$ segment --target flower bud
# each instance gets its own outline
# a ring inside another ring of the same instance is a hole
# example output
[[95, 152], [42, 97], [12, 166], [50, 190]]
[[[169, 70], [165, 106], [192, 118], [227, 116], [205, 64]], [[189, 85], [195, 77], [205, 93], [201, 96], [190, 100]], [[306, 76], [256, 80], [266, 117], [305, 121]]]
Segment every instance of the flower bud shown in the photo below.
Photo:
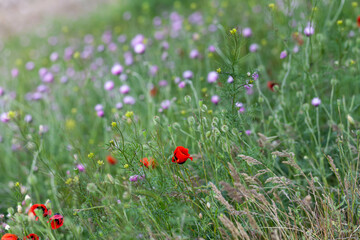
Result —
[[191, 97], [188, 95], [187, 94], [184, 98], [185, 103], [190, 103], [191, 101]]

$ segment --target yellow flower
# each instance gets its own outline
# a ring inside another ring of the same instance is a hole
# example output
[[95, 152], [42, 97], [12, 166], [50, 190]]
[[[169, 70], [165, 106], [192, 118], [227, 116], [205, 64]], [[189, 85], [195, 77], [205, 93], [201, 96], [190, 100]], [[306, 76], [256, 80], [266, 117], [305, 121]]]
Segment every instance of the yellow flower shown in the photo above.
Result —
[[127, 118], [132, 118], [134, 114], [133, 111], [127, 111], [125, 115]]
[[67, 33], [69, 30], [67, 26], [63, 26], [62, 28], [62, 32]]
[[91, 159], [94, 157], [94, 152], [93, 154], [92, 152], [88, 154], [88, 158]]
[[197, 4], [193, 2], [193, 3], [190, 4], [190, 8], [193, 10], [196, 9], [197, 5]]
[[206, 93], [208, 89], [205, 87], [206, 88], [202, 88], [201, 91], [204, 93]]
[[214, 112], [212, 110], [208, 110], [208, 114], [212, 114]]
[[66, 182], [64, 183], [68, 185], [72, 183], [72, 178], [69, 178], [65, 181]]
[[72, 119], [67, 119], [65, 123], [65, 125], [66, 129], [71, 130], [75, 128], [76, 126], [76, 122]]
[[235, 33], [236, 35], [237, 30], [234, 28], [230, 30], [230, 34], [234, 35]]
[[15, 184], [16, 187], [19, 187], [20, 185], [19, 181], [18, 183], [17, 181]]
[[216, 71], [219, 73], [221, 73], [221, 68], [218, 68]]
[[275, 8], [275, 4], [273, 3], [271, 3], [268, 5], [271, 10], [274, 10]]
[[8, 117], [11, 119], [13, 119], [16, 115], [17, 114], [13, 111], [9, 111], [8, 113]]
[[186, 113], [185, 109], [184, 111], [183, 109], [181, 112], [182, 115], [185, 115]]
[[354, 7], [354, 8], [358, 6], [358, 3], [354, 1], [353, 3], [352, 1], [352, 7]]
[[114, 129], [117, 125], [117, 123], [116, 122], [112, 122], [111, 125]]
[[80, 56], [80, 52], [76, 51], [73, 56], [75, 58], [73, 59], [78, 59]]
[[73, 179], [73, 182], [76, 183], [79, 181], [79, 177], [77, 176], [76, 175]]
[[104, 161], [100, 160], [97, 161], [97, 162], [99, 166], [100, 166], [104, 165]]
[[124, 166], [125, 169], [129, 168], [129, 166], [130, 165], [126, 164]]
[[342, 25], [343, 24], [343, 20], [338, 20], [337, 23], [337, 25]]
[[23, 62], [22, 59], [16, 59], [15, 65], [16, 64], [17, 66], [21, 66]]

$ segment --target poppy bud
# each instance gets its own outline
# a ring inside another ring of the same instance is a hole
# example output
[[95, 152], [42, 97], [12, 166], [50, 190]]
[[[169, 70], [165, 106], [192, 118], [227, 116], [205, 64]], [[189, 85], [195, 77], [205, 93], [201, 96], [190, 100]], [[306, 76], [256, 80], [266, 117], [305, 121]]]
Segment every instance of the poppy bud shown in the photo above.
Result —
[[184, 98], [185, 103], [190, 103], [191, 101], [191, 97], [188, 95], [187, 94]]

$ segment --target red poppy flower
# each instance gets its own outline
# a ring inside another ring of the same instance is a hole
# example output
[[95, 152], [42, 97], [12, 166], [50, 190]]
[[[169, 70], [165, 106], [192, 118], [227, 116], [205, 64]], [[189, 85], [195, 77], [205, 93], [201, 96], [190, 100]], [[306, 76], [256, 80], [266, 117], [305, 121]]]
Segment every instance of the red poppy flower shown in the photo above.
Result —
[[51, 221], [51, 225], [52, 229], [55, 229], [53, 230], [60, 228], [62, 225], [63, 227], [63, 216], [61, 214], [57, 213], [48, 220]]
[[175, 149], [174, 154], [174, 156], [172, 158], [172, 162], [175, 162], [179, 164], [183, 164], [184, 163], [189, 159], [192, 161], [193, 159], [188, 152], [188, 149], [181, 146], [179, 146]]
[[359, 28], [360, 26], [360, 16], [358, 16], [357, 19], [357, 24]]
[[115, 165], [117, 162], [115, 158], [110, 155], [108, 155], [107, 158], [108, 163], [112, 165]]
[[2, 236], [1, 240], [18, 240], [19, 239], [16, 235], [8, 233], [6, 233], [6, 234]]
[[24, 240], [29, 239], [35, 240], [39, 240], [39, 239], [38, 235], [37, 235], [33, 233], [29, 234], [28, 236], [24, 237]]
[[268, 86], [269, 90], [274, 91], [274, 86], [278, 86], [280, 84], [270, 81], [267, 82], [267, 88]]
[[150, 161], [148, 158], [144, 158], [139, 160], [141, 161], [139, 162], [144, 163], [142, 164], [148, 168], [149, 168], [150, 165], [153, 169], [156, 167], [156, 163], [154, 159], [152, 158], [150, 158]]
[[31, 216], [36, 216], [35, 220], [36, 220], [37, 222], [38, 218], [35, 212], [36, 209], [39, 209], [43, 211], [43, 217], [45, 217], [49, 215], [50, 213], [51, 215], [51, 211], [48, 211], [48, 210], [45, 205], [41, 204], [34, 204], [30, 209], [28, 215]]

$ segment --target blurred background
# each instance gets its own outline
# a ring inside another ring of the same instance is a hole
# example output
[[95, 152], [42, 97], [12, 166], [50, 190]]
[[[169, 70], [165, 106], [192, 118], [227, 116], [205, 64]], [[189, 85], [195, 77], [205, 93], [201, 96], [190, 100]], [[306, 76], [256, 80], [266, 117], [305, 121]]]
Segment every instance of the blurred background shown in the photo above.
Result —
[[47, 24], [45, 23], [51, 22], [58, 17], [70, 19], [76, 19], [92, 11], [98, 7], [103, 7], [101, 6], [117, 1], [115, 0], [0, 0], [0, 41], [6, 39], [18, 33], [27, 32], [39, 31], [39, 27]]

